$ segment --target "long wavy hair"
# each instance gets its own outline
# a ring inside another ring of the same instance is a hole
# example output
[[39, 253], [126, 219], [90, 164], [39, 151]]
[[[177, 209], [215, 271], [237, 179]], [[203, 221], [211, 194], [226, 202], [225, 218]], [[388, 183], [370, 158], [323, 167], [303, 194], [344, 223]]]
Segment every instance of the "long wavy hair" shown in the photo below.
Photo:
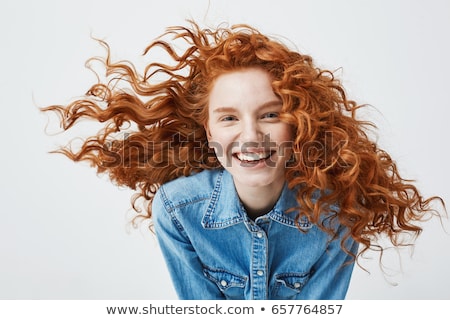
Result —
[[[67, 131], [82, 118], [89, 118], [104, 124], [100, 133], [85, 139], [81, 147], [73, 151], [70, 145], [56, 150], [75, 161], [87, 161], [101, 173], [107, 173], [112, 181], [138, 191], [131, 201], [138, 217], [151, 218], [151, 201], [159, 186], [180, 176], [187, 176], [195, 172], [222, 167], [208, 145], [205, 125], [208, 119], [208, 95], [217, 77], [225, 73], [245, 68], [261, 68], [270, 74], [274, 91], [283, 101], [281, 119], [291, 125], [296, 134], [292, 146], [294, 156], [286, 168], [286, 178], [290, 188], [297, 187], [299, 217], [306, 216], [312, 223], [319, 223], [322, 212], [335, 210], [333, 217], [349, 229], [347, 236], [362, 244], [363, 252], [370, 248], [378, 248], [376, 240], [384, 234], [394, 246], [405, 245], [403, 234], [418, 236], [422, 229], [417, 223], [438, 213], [432, 207], [432, 201], [444, 202], [439, 197], [423, 198], [411, 180], [403, 179], [390, 155], [369, 138], [368, 130], [373, 124], [358, 119], [356, 113], [361, 106], [348, 98], [341, 83], [332, 72], [318, 68], [311, 57], [290, 49], [280, 41], [268, 37], [249, 25], [221, 26], [213, 30], [201, 28], [191, 20], [189, 27], [177, 26], [168, 28], [166, 32], [146, 48], [144, 56], [156, 51], [166, 53], [169, 63], [151, 62], [140, 73], [130, 61], [112, 61], [108, 44], [99, 40], [107, 52], [105, 58], [92, 58], [102, 62], [106, 70], [105, 80], [94, 84], [83, 97], [67, 105], [53, 105], [41, 109], [59, 114], [62, 128]], [[322, 191], [322, 196], [316, 201], [312, 201], [312, 193]], [[144, 207], [137, 205], [138, 200], [144, 200]]]

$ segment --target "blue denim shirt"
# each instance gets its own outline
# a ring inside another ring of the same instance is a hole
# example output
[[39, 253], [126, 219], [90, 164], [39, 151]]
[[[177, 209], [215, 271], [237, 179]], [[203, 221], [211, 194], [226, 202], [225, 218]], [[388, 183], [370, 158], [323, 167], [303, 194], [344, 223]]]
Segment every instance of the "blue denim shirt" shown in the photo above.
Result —
[[[294, 192], [285, 186], [278, 201], [272, 210], [254, 221], [249, 219], [237, 195], [231, 175], [226, 170], [205, 170], [192, 176], [178, 178], [160, 187], [153, 200], [152, 209], [155, 231], [179, 299], [344, 299], [347, 291], [353, 267], [351, 257], [341, 249], [340, 244], [344, 228], [337, 226], [338, 239], [331, 241], [332, 236], [313, 225], [305, 219], [301, 220], [300, 226], [305, 232], [300, 231], [295, 223], [296, 212], [286, 212], [297, 205]], [[356, 254], [358, 246], [351, 238], [346, 244], [349, 250]]]

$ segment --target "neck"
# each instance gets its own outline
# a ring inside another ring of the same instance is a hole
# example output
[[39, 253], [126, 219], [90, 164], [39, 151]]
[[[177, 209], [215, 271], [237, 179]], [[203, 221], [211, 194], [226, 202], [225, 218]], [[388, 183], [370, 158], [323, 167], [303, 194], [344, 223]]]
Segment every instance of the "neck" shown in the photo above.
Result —
[[284, 185], [284, 181], [279, 182], [279, 183], [261, 187], [252, 187], [240, 185], [235, 183], [236, 190], [240, 199], [244, 206], [248, 215], [252, 220], [267, 213], [273, 208], [277, 201], [282, 191]]

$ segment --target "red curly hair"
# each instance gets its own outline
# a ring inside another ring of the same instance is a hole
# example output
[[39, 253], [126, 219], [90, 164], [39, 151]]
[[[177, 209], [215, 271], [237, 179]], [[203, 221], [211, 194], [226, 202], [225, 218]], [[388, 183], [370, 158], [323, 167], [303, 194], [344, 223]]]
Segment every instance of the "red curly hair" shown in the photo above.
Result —
[[[292, 146], [295, 156], [286, 169], [286, 179], [291, 188], [300, 186], [297, 196], [301, 216], [306, 216], [311, 222], [318, 223], [322, 212], [338, 207], [334, 217], [349, 229], [348, 235], [363, 245], [363, 251], [376, 247], [377, 236], [386, 235], [395, 246], [402, 245], [402, 234], [418, 235], [422, 229], [415, 223], [437, 213], [430, 204], [436, 200], [444, 205], [440, 197], [423, 198], [412, 182], [401, 177], [394, 161], [368, 137], [367, 130], [371, 123], [357, 119], [356, 112], [361, 106], [348, 99], [341, 83], [330, 71], [320, 69], [315, 66], [311, 57], [291, 50], [285, 45], [262, 34], [258, 30], [246, 25], [220, 27], [215, 30], [202, 29], [192, 21], [190, 27], [174, 26], [146, 48], [145, 55], [161, 48], [173, 62], [168, 64], [155, 62], [148, 64], [141, 75], [129, 61], [112, 62], [108, 45], [100, 41], [107, 51], [107, 57], [101, 60], [106, 69], [107, 81], [93, 85], [83, 99], [76, 100], [66, 106], [54, 105], [41, 110], [55, 112], [60, 116], [62, 128], [66, 131], [82, 118], [89, 118], [105, 124], [100, 133], [85, 140], [80, 149], [73, 151], [69, 146], [56, 151], [62, 153], [75, 161], [87, 161], [101, 173], [108, 173], [112, 181], [139, 191], [133, 199], [133, 205], [140, 217], [151, 218], [151, 200], [159, 186], [178, 177], [221, 166], [208, 145], [205, 129], [208, 113], [208, 96], [215, 79], [222, 74], [244, 68], [260, 67], [270, 74], [274, 92], [283, 100], [282, 119], [294, 127], [295, 137]], [[144, 214], [135, 203], [141, 197], [147, 202]], [[312, 203], [312, 192], [322, 190], [322, 198]], [[173, 44], [179, 42], [186, 47], [183, 51]], [[117, 135], [124, 132], [122, 139]]]

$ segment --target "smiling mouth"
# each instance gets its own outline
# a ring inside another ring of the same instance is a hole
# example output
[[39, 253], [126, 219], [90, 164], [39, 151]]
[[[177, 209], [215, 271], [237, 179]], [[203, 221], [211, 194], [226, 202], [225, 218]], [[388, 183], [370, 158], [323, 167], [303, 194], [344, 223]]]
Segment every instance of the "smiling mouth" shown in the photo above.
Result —
[[243, 163], [251, 164], [255, 164], [264, 161], [268, 160], [275, 152], [276, 151], [265, 151], [261, 152], [241, 152], [233, 153], [233, 157], [234, 157]]

